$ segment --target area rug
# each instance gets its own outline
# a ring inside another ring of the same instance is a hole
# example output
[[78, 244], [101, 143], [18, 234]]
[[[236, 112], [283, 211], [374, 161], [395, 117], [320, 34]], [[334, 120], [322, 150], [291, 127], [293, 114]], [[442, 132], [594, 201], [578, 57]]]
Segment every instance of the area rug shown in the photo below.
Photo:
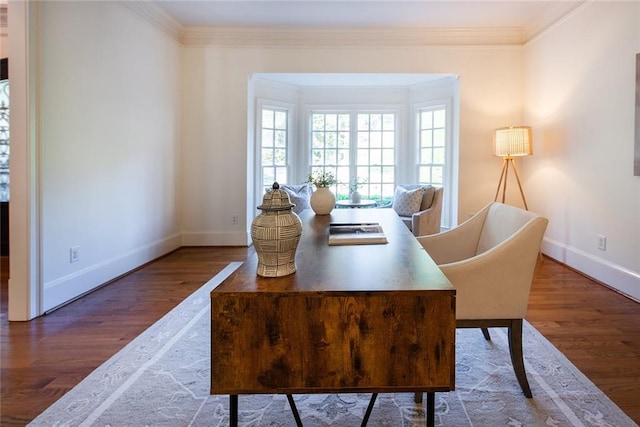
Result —
[[[174, 309], [101, 366], [34, 420], [30, 426], [223, 426], [229, 425], [229, 397], [209, 395], [210, 339], [209, 292], [239, 267], [240, 263], [232, 263]], [[530, 400], [523, 396], [512, 369], [505, 330], [492, 328], [492, 341], [485, 341], [479, 329], [457, 330], [456, 357], [456, 388], [454, 392], [436, 394], [436, 426], [637, 426], [533, 327], [524, 322], [524, 347], [526, 368], [534, 397]], [[371, 394], [294, 395], [304, 426], [359, 426], [366, 409]], [[244, 395], [239, 397], [239, 417], [241, 426], [296, 426], [285, 395]], [[413, 393], [379, 394], [369, 421], [370, 426], [410, 426], [425, 425], [425, 406], [414, 403]]]

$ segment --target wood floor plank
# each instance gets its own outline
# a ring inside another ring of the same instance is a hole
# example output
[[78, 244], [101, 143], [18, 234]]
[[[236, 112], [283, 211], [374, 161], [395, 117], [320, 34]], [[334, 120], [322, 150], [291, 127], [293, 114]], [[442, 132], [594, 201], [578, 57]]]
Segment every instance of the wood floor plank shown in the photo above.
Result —
[[[7, 258], [3, 257], [0, 293], [0, 426], [23, 426], [52, 404], [91, 372], [202, 285], [230, 262], [243, 261], [252, 250], [247, 248], [182, 248], [52, 313], [29, 322], [6, 322]], [[538, 265], [532, 288], [527, 319], [636, 422], [640, 424], [640, 352], [640, 304], [625, 297], [549, 259]]]
[[527, 316], [527, 320], [564, 354], [581, 371], [628, 415], [640, 425], [640, 304], [546, 257], [544, 262], [539, 265], [532, 285]]

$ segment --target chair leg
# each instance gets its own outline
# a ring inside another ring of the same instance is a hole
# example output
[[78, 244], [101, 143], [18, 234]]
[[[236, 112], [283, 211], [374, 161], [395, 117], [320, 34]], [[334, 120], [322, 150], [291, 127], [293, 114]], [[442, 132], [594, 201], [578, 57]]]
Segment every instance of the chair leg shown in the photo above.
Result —
[[515, 374], [523, 392], [527, 398], [532, 398], [532, 393], [527, 378], [524, 365], [522, 346], [522, 331], [523, 319], [513, 319], [508, 329], [509, 346], [511, 359]]
[[485, 340], [490, 341], [491, 339], [488, 328], [483, 327], [482, 329], [481, 327], [482, 332], [484, 336]]

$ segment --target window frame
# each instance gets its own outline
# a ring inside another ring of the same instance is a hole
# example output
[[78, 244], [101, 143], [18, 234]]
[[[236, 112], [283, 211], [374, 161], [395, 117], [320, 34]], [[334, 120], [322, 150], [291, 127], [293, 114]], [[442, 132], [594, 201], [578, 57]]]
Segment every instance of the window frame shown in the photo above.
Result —
[[297, 174], [296, 165], [297, 140], [296, 127], [297, 120], [296, 115], [296, 106], [295, 104], [264, 98], [258, 98], [256, 103], [255, 122], [255, 143], [254, 147], [255, 159], [255, 169], [256, 177], [254, 191], [254, 205], [258, 207], [262, 202], [265, 188], [274, 183], [263, 183], [262, 146], [262, 113], [264, 109], [270, 109], [278, 111], [287, 111], [286, 160], [286, 182], [279, 182], [279, 184], [297, 184], [296, 178]]
[[357, 150], [357, 124], [358, 114], [394, 114], [395, 118], [394, 131], [394, 187], [398, 182], [398, 162], [402, 151], [399, 147], [402, 136], [404, 134], [403, 125], [406, 112], [405, 106], [394, 103], [392, 104], [355, 104], [351, 105], [339, 104], [311, 104], [305, 105], [302, 115], [304, 126], [300, 140], [301, 146], [305, 146], [299, 150], [304, 152], [304, 158], [299, 158], [303, 170], [306, 171], [305, 176], [311, 171], [313, 166], [312, 155], [312, 134], [313, 130], [312, 117], [314, 113], [325, 114], [350, 114], [350, 159], [349, 164], [350, 174], [350, 180], [357, 177], [357, 166], [356, 162]]
[[441, 106], [445, 111], [445, 156], [443, 174], [443, 182], [442, 186], [446, 188], [443, 194], [442, 228], [445, 229], [453, 228], [457, 223], [457, 205], [454, 203], [457, 196], [458, 188], [457, 176], [458, 164], [458, 158], [457, 135], [454, 135], [455, 124], [458, 120], [457, 116], [457, 112], [453, 110], [454, 100], [450, 97], [445, 98], [435, 99], [426, 101], [413, 103], [411, 116], [412, 120], [411, 126], [413, 131], [412, 155], [415, 160], [412, 168], [413, 174], [413, 182], [419, 182], [420, 154], [420, 135], [419, 116], [422, 111], [427, 110], [434, 110]]

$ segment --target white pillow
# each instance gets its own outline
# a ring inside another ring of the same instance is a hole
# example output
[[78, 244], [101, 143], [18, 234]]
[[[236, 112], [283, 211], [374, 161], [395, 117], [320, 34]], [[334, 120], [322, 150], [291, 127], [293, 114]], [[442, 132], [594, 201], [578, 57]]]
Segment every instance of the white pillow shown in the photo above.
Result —
[[291, 203], [295, 204], [295, 206], [292, 210], [296, 213], [300, 213], [304, 210], [310, 208], [310, 198], [312, 193], [312, 189], [309, 184], [293, 185], [288, 185], [284, 184], [279, 187], [284, 190], [288, 193]]
[[407, 190], [399, 186], [396, 188], [393, 203], [393, 208], [399, 216], [409, 217], [420, 210], [421, 204], [425, 189], [423, 186], [412, 190]]

